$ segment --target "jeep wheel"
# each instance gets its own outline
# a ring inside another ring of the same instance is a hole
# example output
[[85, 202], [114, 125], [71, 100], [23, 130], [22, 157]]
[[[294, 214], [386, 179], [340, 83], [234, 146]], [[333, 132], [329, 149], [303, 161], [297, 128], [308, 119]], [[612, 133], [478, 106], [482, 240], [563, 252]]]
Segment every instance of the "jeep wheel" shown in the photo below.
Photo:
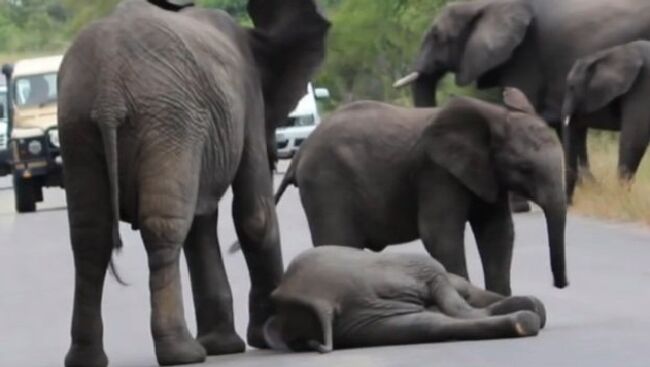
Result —
[[14, 186], [15, 208], [18, 213], [36, 212], [37, 188], [37, 184], [31, 179], [24, 179], [15, 175], [13, 182]]

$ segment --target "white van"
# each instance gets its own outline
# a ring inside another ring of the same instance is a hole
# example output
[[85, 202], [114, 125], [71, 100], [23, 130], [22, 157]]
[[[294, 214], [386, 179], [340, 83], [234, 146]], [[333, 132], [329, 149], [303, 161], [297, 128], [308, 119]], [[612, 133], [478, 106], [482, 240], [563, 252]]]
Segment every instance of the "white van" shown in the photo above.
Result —
[[303, 141], [307, 138], [320, 122], [321, 118], [318, 110], [317, 99], [326, 99], [330, 97], [329, 90], [324, 88], [314, 88], [310, 82], [307, 87], [307, 92], [302, 98], [295, 109], [291, 112], [286, 120], [278, 124], [276, 130], [276, 141], [279, 158], [284, 159], [291, 158], [299, 148]]

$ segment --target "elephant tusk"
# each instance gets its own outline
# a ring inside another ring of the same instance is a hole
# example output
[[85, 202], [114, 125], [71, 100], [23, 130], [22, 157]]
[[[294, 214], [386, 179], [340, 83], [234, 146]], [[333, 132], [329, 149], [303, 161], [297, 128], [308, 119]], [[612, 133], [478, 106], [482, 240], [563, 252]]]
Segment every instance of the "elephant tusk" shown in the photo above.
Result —
[[413, 72], [395, 82], [393, 85], [394, 88], [401, 88], [410, 84], [417, 80], [420, 76], [420, 72]]

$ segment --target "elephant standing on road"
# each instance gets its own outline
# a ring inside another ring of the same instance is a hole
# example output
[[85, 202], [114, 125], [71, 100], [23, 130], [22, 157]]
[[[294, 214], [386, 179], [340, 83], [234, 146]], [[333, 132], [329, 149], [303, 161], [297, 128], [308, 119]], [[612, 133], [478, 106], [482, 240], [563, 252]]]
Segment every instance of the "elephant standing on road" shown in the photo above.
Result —
[[474, 287], [463, 278], [448, 273], [440, 263], [426, 255], [383, 253], [379, 254], [337, 246], [324, 246], [303, 252], [291, 263], [278, 288], [271, 296], [278, 311], [265, 326], [266, 342], [275, 349], [300, 351], [313, 350], [325, 353], [337, 348], [364, 347], [460, 340], [535, 336], [545, 324], [545, 309], [542, 303], [534, 297], [506, 297]]
[[316, 246], [332, 244], [381, 250], [388, 245], [402, 243], [421, 238], [428, 252], [451, 272], [468, 278], [463, 242], [465, 225], [468, 220], [475, 235], [483, 265], [487, 289], [506, 295], [511, 294], [510, 273], [514, 232], [508, 197], [509, 189], [541, 205], [546, 216], [554, 284], [559, 288], [567, 286], [565, 258], [565, 232], [566, 210], [562, 147], [552, 130], [538, 117], [521, 92], [508, 88], [504, 94], [507, 108], [469, 98], [456, 98], [443, 108], [403, 108], [377, 102], [357, 102], [341, 108], [326, 119], [303, 144], [293, 161], [276, 195], [276, 203], [289, 184], [297, 184], [309, 224], [313, 242]]
[[[637, 41], [604, 50], [580, 59], [575, 63], [568, 76], [567, 87], [563, 108], [564, 143], [569, 157], [575, 158], [573, 141], [572, 137], [588, 127], [621, 131], [619, 149], [618, 175], [624, 179], [631, 179], [636, 172], [650, 140], [650, 107], [647, 102], [650, 97], [650, 41]], [[576, 166], [576, 161], [570, 161], [569, 166]]]
[[[202, 362], [207, 355], [240, 352], [246, 348], [233, 326], [232, 297], [218, 245], [216, 230], [218, 201], [232, 183], [234, 221], [251, 276], [249, 345], [264, 348], [263, 326], [273, 311], [269, 296], [279, 282], [283, 269], [269, 163], [273, 161], [275, 123], [288, 115], [304, 92], [305, 87], [324, 57], [324, 44], [329, 25], [312, 0], [249, 0], [248, 11], [255, 28], [243, 28], [224, 12], [179, 5], [190, 1], [127, 0], [120, 3], [111, 15], [90, 25], [79, 34], [65, 56], [59, 75], [59, 127], [76, 275], [71, 346], [65, 361], [66, 366], [105, 366], [108, 362], [103, 348], [101, 306], [103, 283], [113, 250], [121, 245], [117, 226], [120, 219], [141, 230], [150, 268], [151, 326], [157, 360], [162, 365]], [[184, 318], [179, 270], [180, 249], [184, 249], [192, 281], [198, 329], [197, 341], [190, 335]]]
[[[511, 86], [522, 90], [543, 118], [559, 131], [561, 124], [561, 111], [567, 76], [575, 61], [579, 58], [607, 48], [641, 39], [650, 40], [650, 11], [647, 0], [478, 0], [452, 2], [444, 8], [424, 37], [420, 52], [414, 64], [414, 72], [396, 85], [405, 85], [414, 81], [413, 94], [416, 106], [434, 106], [437, 82], [448, 72], [456, 73], [456, 81], [460, 86], [476, 82], [479, 88], [502, 87]], [[572, 154], [578, 155], [582, 166], [588, 170], [586, 143], [587, 125], [580, 125], [571, 136], [573, 147]], [[577, 177], [577, 167], [573, 166], [567, 172], [568, 192], [571, 196]], [[578, 158], [572, 157], [568, 162], [578, 162]], [[598, 123], [589, 126], [598, 127]]]

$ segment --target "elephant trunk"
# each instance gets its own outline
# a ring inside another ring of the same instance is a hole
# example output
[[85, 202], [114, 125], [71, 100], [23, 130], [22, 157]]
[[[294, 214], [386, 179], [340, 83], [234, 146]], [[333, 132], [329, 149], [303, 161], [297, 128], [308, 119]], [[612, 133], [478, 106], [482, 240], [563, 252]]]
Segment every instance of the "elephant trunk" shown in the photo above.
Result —
[[[548, 243], [549, 243], [551, 267], [554, 280], [554, 286], [558, 288], [563, 288], [568, 286], [568, 282], [566, 264], [566, 254], [565, 233], [567, 210], [566, 197], [563, 189], [558, 192], [553, 194], [551, 198], [541, 205], [545, 215], [547, 223]], [[562, 183], [559, 187], [565, 187]]]
[[437, 86], [440, 80], [444, 76], [444, 72], [435, 72], [431, 73], [421, 73], [418, 78], [413, 84], [412, 89], [413, 99], [415, 107], [434, 107], [437, 105], [436, 94]]
[[571, 125], [572, 119], [576, 111], [576, 101], [573, 95], [567, 92], [567, 94], [563, 103], [561, 114], [561, 123], [560, 130], [562, 144], [566, 166], [564, 174], [567, 190], [566, 194], [570, 204], [572, 199], [577, 177], [577, 156], [571, 143]]

